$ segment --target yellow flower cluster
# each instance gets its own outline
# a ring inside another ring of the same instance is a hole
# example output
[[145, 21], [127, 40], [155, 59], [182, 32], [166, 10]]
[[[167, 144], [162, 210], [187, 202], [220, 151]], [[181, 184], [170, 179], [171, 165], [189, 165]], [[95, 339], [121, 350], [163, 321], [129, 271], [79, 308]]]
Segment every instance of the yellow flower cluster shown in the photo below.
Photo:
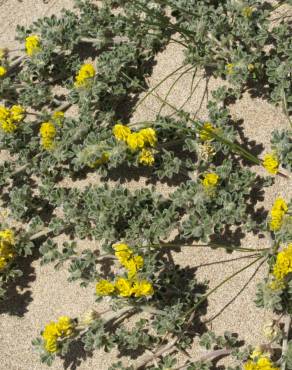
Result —
[[277, 155], [274, 153], [270, 153], [272, 154], [266, 154], [263, 161], [263, 165], [268, 172], [272, 174], [277, 174], [278, 172], [279, 167], [279, 163]]
[[55, 127], [53, 123], [51, 122], [43, 122], [40, 128], [41, 144], [46, 150], [50, 150], [53, 149], [54, 145], [54, 139], [56, 135], [57, 132]]
[[155, 147], [157, 143], [157, 138], [156, 131], [152, 128], [146, 128], [142, 129], [138, 132], [132, 132], [130, 128], [124, 125], [120, 124], [116, 124], [113, 129], [113, 133], [115, 137], [118, 141], [122, 141], [126, 143], [130, 150], [134, 152], [141, 149], [138, 160], [139, 160], [139, 163], [151, 166], [155, 160], [152, 150], [146, 147]]
[[235, 65], [234, 63], [228, 63], [226, 66], [226, 72], [228, 75], [232, 75], [234, 73], [234, 69]]
[[251, 356], [251, 360], [247, 361], [243, 366], [243, 370], [281, 370], [277, 367], [275, 367], [268, 354], [263, 353], [259, 350], [255, 350]]
[[269, 226], [270, 230], [274, 231], [278, 231], [281, 227], [283, 223], [283, 220], [285, 215], [288, 211], [288, 207], [284, 199], [280, 198], [277, 198], [274, 203], [272, 208], [270, 212], [270, 217]]
[[243, 16], [247, 18], [250, 18], [252, 16], [253, 12], [254, 11], [252, 7], [244, 7], [242, 11]]
[[149, 149], [143, 148], [141, 152], [140, 151], [139, 159], [139, 163], [149, 166], [152, 166], [154, 164], [155, 160], [153, 153], [153, 151]]
[[202, 183], [204, 187], [204, 188], [208, 189], [216, 187], [217, 183], [218, 185], [219, 176], [215, 173], [207, 173], [209, 174], [205, 174], [203, 179]]
[[32, 56], [39, 52], [41, 50], [40, 45], [40, 39], [38, 35], [31, 35], [26, 38], [25, 43], [26, 52], [28, 56]]
[[11, 133], [17, 130], [17, 123], [21, 122], [24, 119], [25, 115], [25, 110], [22, 106], [18, 105], [13, 105], [10, 109], [3, 106], [0, 106], [0, 125], [3, 131], [7, 133]]
[[60, 111], [57, 111], [53, 113], [52, 118], [52, 119], [57, 125], [62, 126], [64, 119], [64, 112]]
[[[7, 57], [8, 50], [6, 49], [0, 48], [0, 63], [3, 60], [5, 65], [5, 60]], [[0, 77], [4, 77], [7, 73], [7, 70], [5, 66], [3, 65], [0, 65]], [[1, 64], [3, 64], [2, 62]]]
[[119, 277], [114, 283], [112, 283], [106, 280], [101, 280], [97, 283], [96, 288], [96, 293], [99, 295], [106, 295], [117, 294], [122, 297], [129, 297], [133, 296], [138, 297], [149, 296], [153, 294], [153, 287], [151, 283], [146, 280], [138, 280], [137, 275], [138, 271], [143, 267], [144, 263], [143, 257], [134, 254], [127, 244], [117, 244], [113, 246], [115, 251], [115, 255], [123, 267], [124, 266], [126, 269], [129, 276], [126, 278]]
[[0, 77], [4, 77], [6, 75], [7, 71], [7, 70], [4, 66], [0, 66]]
[[96, 72], [94, 68], [91, 64], [84, 64], [80, 69], [75, 79], [75, 87], [79, 88], [81, 87], [85, 87], [85, 88], [89, 86], [90, 82], [94, 76], [95, 76]]
[[203, 142], [211, 140], [213, 138], [212, 133], [216, 131], [214, 127], [211, 123], [207, 122], [205, 124], [204, 122], [203, 128], [200, 130], [199, 135], [200, 138]]
[[109, 160], [110, 156], [108, 152], [103, 152], [105, 153], [102, 153], [101, 157], [96, 160], [95, 162], [91, 163], [88, 164], [89, 167], [94, 168], [103, 164], [107, 163]]
[[273, 268], [273, 272], [272, 273], [276, 280], [281, 282], [284, 281], [287, 276], [292, 273], [292, 243], [285, 248], [280, 252], [277, 255], [276, 262]]
[[74, 330], [74, 325], [69, 317], [65, 316], [60, 316], [57, 322], [51, 322], [45, 326], [45, 328], [42, 334], [42, 336], [45, 342], [45, 349], [49, 352], [53, 353], [58, 351], [58, 340], [68, 337], [72, 335]]
[[13, 248], [14, 244], [15, 244], [14, 235], [13, 231], [9, 229], [5, 229], [5, 230], [0, 231], [0, 271], [4, 269], [8, 263], [12, 260], [15, 255]]

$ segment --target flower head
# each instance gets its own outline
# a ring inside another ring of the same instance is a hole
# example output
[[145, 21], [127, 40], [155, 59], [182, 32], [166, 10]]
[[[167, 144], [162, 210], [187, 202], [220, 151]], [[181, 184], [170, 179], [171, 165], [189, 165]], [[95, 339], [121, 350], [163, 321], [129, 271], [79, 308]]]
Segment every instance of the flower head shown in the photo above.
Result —
[[119, 295], [123, 297], [130, 297], [132, 294], [132, 284], [130, 280], [123, 278], [118, 278], [115, 284], [115, 288], [117, 289]]
[[14, 235], [13, 231], [10, 229], [7, 229], [0, 231], [0, 271], [4, 269], [10, 261], [14, 258], [15, 254], [14, 247], [15, 242]]
[[228, 63], [226, 66], [226, 72], [229, 76], [230, 75], [234, 74], [234, 70], [235, 64], [233, 63]]
[[129, 258], [130, 259], [124, 261], [123, 266], [127, 269], [128, 273], [128, 276], [131, 280], [135, 275], [136, 277], [137, 272], [144, 266], [144, 260], [142, 256], [136, 256]]
[[121, 244], [117, 244], [113, 245], [113, 249], [115, 250], [115, 255], [118, 259], [120, 263], [124, 266], [134, 253], [132, 251], [127, 244], [119, 243]]
[[213, 138], [212, 134], [215, 130], [214, 126], [210, 123], [209, 122], [205, 122], [203, 126], [199, 133], [200, 140], [204, 142], [205, 141], [211, 140]]
[[3, 106], [0, 106], [0, 125], [3, 131], [7, 133], [11, 133], [17, 130], [18, 127], [16, 123], [18, 123], [24, 119], [25, 115], [25, 110], [22, 106], [18, 105], [13, 105], [10, 109]]
[[0, 77], [4, 77], [7, 73], [7, 69], [3, 66], [0, 66]]
[[114, 292], [115, 288], [113, 284], [106, 280], [100, 280], [96, 285], [96, 294], [102, 296], [109, 295]]
[[152, 166], [154, 164], [155, 160], [153, 153], [153, 151], [148, 149], [142, 148], [142, 149], [139, 155], [139, 163], [149, 166]]
[[288, 211], [288, 207], [284, 199], [280, 198], [277, 198], [274, 203], [272, 208], [270, 212], [270, 219], [269, 224], [270, 230], [274, 231], [278, 231], [281, 227], [283, 223], [283, 220], [285, 215]]
[[101, 158], [99, 158], [92, 163], [88, 164], [89, 167], [94, 168], [103, 164], [107, 163], [109, 160], [110, 156], [108, 152], [104, 152], [100, 157]]
[[57, 111], [53, 113], [52, 118], [55, 123], [60, 126], [62, 126], [64, 119], [64, 112], [60, 111]]
[[126, 142], [128, 137], [131, 133], [131, 132], [130, 128], [124, 125], [120, 124], [116, 124], [113, 129], [113, 133], [114, 135], [117, 140]]
[[138, 132], [134, 132], [134, 133], [129, 134], [126, 141], [129, 148], [133, 151], [135, 151], [144, 147], [145, 143], [144, 136], [142, 135]]
[[49, 352], [53, 353], [58, 351], [59, 347], [58, 344], [58, 339], [60, 339], [71, 336], [73, 333], [74, 329], [74, 325], [72, 321], [69, 317], [65, 316], [60, 316], [57, 322], [51, 322], [45, 326], [42, 336], [44, 340], [45, 344], [45, 349]]
[[23, 120], [25, 116], [25, 110], [22, 106], [18, 105], [13, 105], [10, 110], [10, 114], [12, 121], [17, 122], [19, 122]]
[[252, 7], [244, 7], [242, 11], [243, 16], [247, 18], [250, 18], [252, 16], [253, 12], [254, 11]]
[[277, 174], [278, 172], [279, 167], [279, 163], [277, 155], [274, 153], [270, 154], [266, 154], [264, 158], [263, 165], [268, 172], [272, 174]]
[[157, 142], [157, 140], [156, 131], [152, 128], [144, 128], [139, 131], [139, 134], [143, 137], [144, 141], [144, 143], [149, 145], [153, 147], [156, 146]]
[[40, 128], [41, 143], [44, 148], [48, 150], [52, 149], [54, 145], [54, 139], [56, 135], [56, 129], [53, 123], [51, 122], [43, 122]]
[[276, 262], [273, 268], [273, 272], [272, 273], [276, 280], [279, 281], [283, 281], [288, 275], [292, 273], [292, 243], [285, 248], [280, 252], [277, 255]]
[[40, 39], [38, 35], [30, 35], [32, 36], [28, 36], [25, 41], [26, 52], [28, 56], [32, 56], [39, 52], [41, 48], [40, 47]]
[[213, 188], [217, 185], [219, 178], [219, 176], [215, 173], [207, 173], [209, 174], [205, 174], [202, 182], [203, 186], [208, 189], [209, 188]]
[[137, 297], [149, 296], [153, 295], [154, 291], [152, 284], [146, 280], [142, 280], [140, 281], [135, 281], [133, 287], [133, 292], [136, 298]]
[[96, 72], [94, 68], [91, 64], [84, 64], [80, 69], [75, 79], [75, 87], [79, 88], [80, 87], [88, 87], [94, 76], [95, 76]]

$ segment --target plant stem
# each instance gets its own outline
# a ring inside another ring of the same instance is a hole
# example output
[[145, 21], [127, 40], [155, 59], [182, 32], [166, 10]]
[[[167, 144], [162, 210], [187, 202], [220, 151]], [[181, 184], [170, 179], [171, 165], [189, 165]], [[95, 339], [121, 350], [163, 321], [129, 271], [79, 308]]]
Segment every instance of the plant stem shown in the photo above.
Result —
[[215, 287], [212, 289], [199, 300], [191, 309], [186, 312], [186, 315], [191, 315], [190, 317], [192, 317], [192, 315], [201, 304], [213, 293], [216, 291], [226, 283], [242, 272], [250, 267], [256, 263], [261, 259], [264, 257], [262, 256], [260, 256], [260, 257], [250, 263], [234, 273], [226, 278], [222, 281]]
[[[166, 100], [174, 87], [181, 78], [192, 69], [195, 67], [193, 66], [191, 66], [191, 67], [182, 72], [175, 80], [170, 87], [164, 99], [166, 102]], [[163, 102], [159, 110], [158, 115], [159, 116], [160, 116], [163, 108], [164, 108], [165, 104], [164, 102]]]
[[[218, 141], [222, 143], [227, 145], [232, 151], [238, 154], [247, 159], [253, 163], [258, 165], [262, 165], [262, 161], [251, 153], [243, 148], [241, 145], [234, 143], [215, 133], [214, 131], [204, 127], [203, 124], [188, 117], [189, 121], [195, 126], [197, 132], [202, 130], [208, 133], [212, 137]], [[177, 113], [182, 113], [174, 106], [166, 101], [156, 94], [153, 94], [153, 91], [160, 85], [168, 78], [182, 68], [182, 65], [180, 68], [173, 72], [165, 78], [157, 85], [148, 92], [138, 104], [139, 106], [145, 99], [148, 95], [152, 94], [159, 100], [167, 105], [171, 108]], [[129, 80], [133, 80], [124, 73], [122, 74]], [[145, 90], [141, 85], [138, 86]]]
[[[245, 266], [230, 276], [225, 279], [219, 284], [200, 299], [197, 303], [191, 310], [187, 311], [186, 315], [191, 314], [187, 322], [187, 328], [191, 324], [195, 316], [195, 312], [199, 305], [205, 301], [208, 297], [223, 285], [234, 277], [254, 264], [264, 257], [260, 256], [259, 258]], [[169, 351], [174, 347], [181, 337], [182, 337], [183, 333], [181, 335], [174, 338], [166, 344], [159, 347], [153, 354], [149, 354], [145, 358], [140, 360], [137, 364], [134, 370], [142, 370], [146, 364], [158, 357]], [[225, 352], [219, 354], [223, 356]], [[228, 354], [230, 353], [225, 353]], [[203, 359], [204, 361], [204, 356]]]
[[186, 370], [191, 364], [195, 362], [196, 363], [204, 362], [210, 360], [208, 361], [212, 361], [215, 359], [219, 357], [226, 356], [230, 355], [232, 351], [231, 349], [220, 349], [218, 350], [212, 351], [202, 356], [200, 359], [196, 360], [187, 360], [189, 361], [185, 364], [175, 369], [176, 370]]
[[[164, 78], [155, 86], [147, 92], [143, 98], [138, 102], [135, 108], [135, 110], [143, 103], [146, 98], [150, 95], [161, 85], [169, 78], [171, 77], [186, 66], [183, 65], [173, 71]], [[139, 87], [141, 87], [146, 91], [142, 86]], [[127, 75], [128, 79], [130, 79]]]
[[150, 247], [154, 246], [163, 247], [191, 247], [189, 248], [198, 247], [206, 247], [213, 248], [211, 247], [227, 249], [236, 251], [249, 252], [257, 252], [266, 251], [270, 249], [270, 248], [259, 249], [247, 248], [235, 247], [227, 245], [218, 244], [214, 243], [206, 244], [199, 244], [191, 245], [183, 244], [168, 243], [164, 244], [153, 244], [149, 245]]

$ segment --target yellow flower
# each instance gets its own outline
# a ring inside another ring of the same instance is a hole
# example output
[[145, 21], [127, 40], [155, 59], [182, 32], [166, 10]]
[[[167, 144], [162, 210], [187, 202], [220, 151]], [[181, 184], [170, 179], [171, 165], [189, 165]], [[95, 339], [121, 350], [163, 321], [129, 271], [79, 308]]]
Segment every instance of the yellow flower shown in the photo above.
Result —
[[264, 158], [263, 165], [268, 172], [272, 174], [277, 174], [278, 172], [279, 164], [278, 157], [276, 156], [277, 155], [273, 153], [271, 154], [266, 154]]
[[149, 296], [153, 295], [154, 292], [153, 287], [151, 283], [145, 280], [140, 280], [142, 281], [138, 281], [134, 282], [133, 291], [135, 297]]
[[276, 263], [275, 263], [272, 274], [278, 281], [283, 281], [291, 272], [292, 274], [292, 243], [285, 248], [280, 252], [277, 255]]
[[285, 215], [288, 211], [288, 207], [284, 199], [280, 198], [277, 198], [274, 203], [272, 208], [270, 212], [270, 218], [269, 224], [270, 230], [274, 231], [278, 231], [281, 227], [283, 223], [283, 219]]
[[146, 144], [148, 144], [153, 147], [156, 146], [157, 142], [157, 140], [156, 131], [152, 128], [144, 128], [146, 129], [141, 129], [139, 132], [139, 134], [143, 137], [145, 145]]
[[109, 153], [105, 152], [103, 153], [102, 153], [101, 157], [92, 163], [88, 164], [89, 167], [94, 168], [103, 164], [107, 163], [109, 161], [109, 157], [110, 157]]
[[243, 16], [247, 18], [250, 18], [253, 12], [253, 8], [251, 7], [244, 7], [242, 11]]
[[57, 341], [58, 337], [58, 333], [57, 326], [55, 322], [50, 322], [50, 323], [46, 325], [42, 334], [42, 336], [45, 342], [45, 349], [49, 352], [54, 353], [52, 352], [57, 352], [58, 348], [58, 344]]
[[0, 121], [5, 121], [8, 117], [9, 119], [10, 114], [9, 109], [5, 108], [7, 107], [1, 106], [0, 107]]
[[70, 318], [66, 316], [60, 316], [56, 325], [57, 333], [57, 335], [60, 337], [67, 337], [71, 335], [73, 331], [73, 327], [74, 329], [72, 322]]
[[99, 295], [109, 295], [114, 292], [115, 288], [113, 284], [106, 280], [100, 280], [96, 285], [96, 294]]
[[115, 285], [116, 290], [117, 289], [119, 295], [123, 297], [130, 297], [132, 294], [132, 286], [131, 282], [127, 279], [123, 278], [120, 278], [116, 281]]
[[202, 182], [203, 186], [208, 189], [209, 188], [213, 188], [217, 185], [219, 178], [219, 176], [217, 174], [213, 173], [209, 173], [204, 175], [204, 178]]
[[22, 106], [18, 105], [13, 105], [10, 110], [11, 119], [16, 122], [19, 122], [23, 120], [25, 116], [25, 110]]
[[2, 128], [4, 132], [9, 133], [11, 133], [17, 130], [17, 126], [13, 123], [11, 119], [10, 118], [5, 121], [1, 122], [1, 128]]
[[145, 143], [143, 135], [142, 135], [139, 133], [132, 133], [130, 134], [129, 134], [126, 141], [128, 146], [132, 151], [137, 151], [135, 150], [140, 149], [144, 147]]
[[248, 64], [247, 69], [248, 67], [248, 71], [253, 72], [255, 68], [254, 64]]
[[63, 122], [64, 118], [64, 112], [61, 111], [57, 111], [53, 113], [52, 118], [57, 125], [61, 126]]
[[286, 287], [285, 286], [284, 282], [279, 281], [275, 280], [271, 281], [268, 285], [268, 286], [271, 290], [276, 291], [282, 290]]
[[13, 231], [9, 229], [5, 229], [5, 230], [0, 231], [0, 271], [4, 269], [7, 265], [13, 258], [15, 256], [14, 247], [13, 249], [15, 242], [14, 235]]
[[127, 260], [125, 260], [123, 264], [124, 266], [128, 271], [128, 276], [131, 280], [137, 273], [139, 269], [140, 270], [143, 266], [144, 264], [144, 260], [142, 256], [135, 256]]
[[131, 133], [131, 132], [130, 128], [124, 125], [120, 124], [116, 124], [113, 129], [113, 133], [114, 135], [117, 140], [126, 142], [128, 137]]
[[0, 231], [0, 242], [1, 240], [6, 242], [10, 244], [14, 244], [15, 242], [14, 236], [14, 232], [10, 229], [7, 229]]
[[154, 164], [155, 160], [153, 153], [151, 150], [143, 148], [141, 152], [140, 151], [139, 159], [139, 163], [146, 165], [151, 166]]
[[91, 64], [84, 64], [80, 69], [75, 79], [75, 87], [88, 87], [90, 82], [94, 76], [95, 76], [96, 72], [94, 68]]
[[212, 132], [215, 132], [215, 129], [211, 123], [207, 122], [205, 124], [204, 122], [203, 128], [200, 130], [199, 135], [202, 142], [207, 141], [213, 139]]
[[113, 249], [115, 250], [115, 255], [123, 266], [126, 264], [127, 260], [131, 257], [133, 253], [132, 251], [127, 244], [124, 244], [120, 243], [122, 244], [117, 244], [113, 245]]
[[261, 354], [259, 351], [258, 355], [251, 360], [247, 361], [243, 366], [243, 369], [246, 370], [281, 370], [277, 367], [274, 367], [274, 366], [270, 358], [266, 356], [268, 355], [266, 354]]
[[4, 66], [0, 66], [0, 77], [4, 77], [6, 75], [7, 71], [7, 70]]
[[226, 73], [230, 75], [231, 75], [235, 72], [234, 71], [235, 64], [231, 63], [228, 63], [226, 66]]
[[69, 317], [66, 316], [62, 316], [58, 319], [57, 323], [53, 322], [51, 322], [45, 326], [42, 336], [45, 342], [45, 349], [49, 352], [53, 353], [58, 351], [58, 338], [64, 338], [72, 335], [74, 328], [72, 321]]
[[41, 143], [44, 148], [48, 150], [52, 149], [54, 145], [54, 139], [56, 135], [56, 129], [53, 123], [51, 122], [43, 122], [40, 128], [41, 142]]
[[25, 109], [22, 107], [18, 105], [14, 105], [9, 109], [3, 106], [0, 106], [0, 124], [4, 132], [11, 133], [17, 130], [17, 125], [14, 123], [19, 123], [24, 118], [25, 114]]
[[35, 35], [30, 35], [32, 36], [28, 36], [25, 41], [26, 52], [28, 56], [32, 56], [40, 51], [40, 41], [39, 36]]

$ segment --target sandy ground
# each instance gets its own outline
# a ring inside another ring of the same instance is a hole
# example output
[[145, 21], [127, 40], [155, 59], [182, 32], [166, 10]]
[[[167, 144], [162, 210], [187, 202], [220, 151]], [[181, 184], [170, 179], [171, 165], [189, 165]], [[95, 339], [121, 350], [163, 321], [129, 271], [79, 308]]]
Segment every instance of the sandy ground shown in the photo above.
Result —
[[[67, 282], [68, 275], [65, 268], [55, 272], [53, 266], [40, 266], [39, 261], [33, 261], [25, 270], [26, 281], [16, 289], [21, 294], [20, 299], [16, 294], [11, 300], [0, 307], [0, 351], [1, 355], [0, 370], [40, 370], [48, 368], [39, 363], [38, 355], [32, 352], [31, 342], [48, 321], [56, 319], [60, 315], [79, 316], [94, 305], [94, 286], [83, 289], [77, 284]], [[253, 302], [257, 283], [267, 274], [267, 268], [254, 265], [232, 280], [208, 300], [209, 307], [205, 319], [214, 319], [206, 325], [218, 334], [222, 334], [226, 330], [238, 333], [240, 338], [251, 344], [257, 344], [263, 341], [262, 326], [265, 321], [272, 315], [256, 308]], [[243, 120], [243, 134], [265, 151], [270, 151], [270, 133], [276, 128], [288, 127], [287, 120], [280, 110], [258, 98], [252, 99], [246, 94], [230, 109], [234, 118]], [[196, 276], [199, 281], [210, 280], [210, 287], [214, 287], [227, 276], [238, 270], [249, 262], [239, 252], [228, 255], [222, 251], [186, 248], [180, 253], [173, 253], [174, 260], [181, 265], [196, 268]], [[63, 7], [72, 8], [72, 0], [50, 0], [46, 4], [39, 0], [5, 0], [0, 3], [0, 47], [18, 47], [13, 37], [16, 24], [28, 25], [39, 17], [56, 13]], [[157, 56], [157, 62], [149, 82], [150, 86], [154, 86], [164, 77], [179, 66], [183, 59], [182, 49], [175, 44], [170, 44], [165, 51]], [[106, 370], [114, 360], [115, 353], [107, 354], [97, 350], [91, 358], [83, 358], [78, 363], [55, 361], [51, 369], [72, 368]], [[193, 97], [186, 105], [186, 109], [192, 112], [197, 112], [198, 117], [207, 118], [206, 103], [207, 96], [204, 92], [207, 80], [199, 73], [196, 78], [198, 86]], [[291, 183], [281, 177], [277, 177], [274, 186], [268, 189], [265, 194], [264, 206], [269, 209], [275, 198], [280, 195], [287, 199], [291, 197]], [[190, 75], [185, 75], [178, 83], [168, 98], [170, 102], [180, 106], [187, 99], [190, 89]], [[151, 119], [160, 108], [160, 104], [156, 99], [149, 97], [135, 112], [132, 122]], [[242, 236], [241, 245], [251, 247], [265, 247], [267, 242], [252, 235]], [[73, 185], [81, 187], [89, 183], [98, 184], [99, 177], [91, 173], [87, 178]], [[164, 97], [176, 77], [175, 76], [159, 88], [158, 92], [160, 96]], [[208, 94], [222, 82], [211, 78], [208, 84]], [[141, 179], [140, 184], [132, 181], [127, 185], [132, 188], [145, 185], [145, 179]], [[165, 193], [170, 190], [165, 184], [159, 184], [158, 190]], [[194, 348], [192, 355], [199, 356], [198, 349]], [[91, 246], [83, 240], [83, 246]], [[61, 241], [65, 238], [61, 236], [57, 238]], [[228, 307], [221, 311], [229, 301]]]

